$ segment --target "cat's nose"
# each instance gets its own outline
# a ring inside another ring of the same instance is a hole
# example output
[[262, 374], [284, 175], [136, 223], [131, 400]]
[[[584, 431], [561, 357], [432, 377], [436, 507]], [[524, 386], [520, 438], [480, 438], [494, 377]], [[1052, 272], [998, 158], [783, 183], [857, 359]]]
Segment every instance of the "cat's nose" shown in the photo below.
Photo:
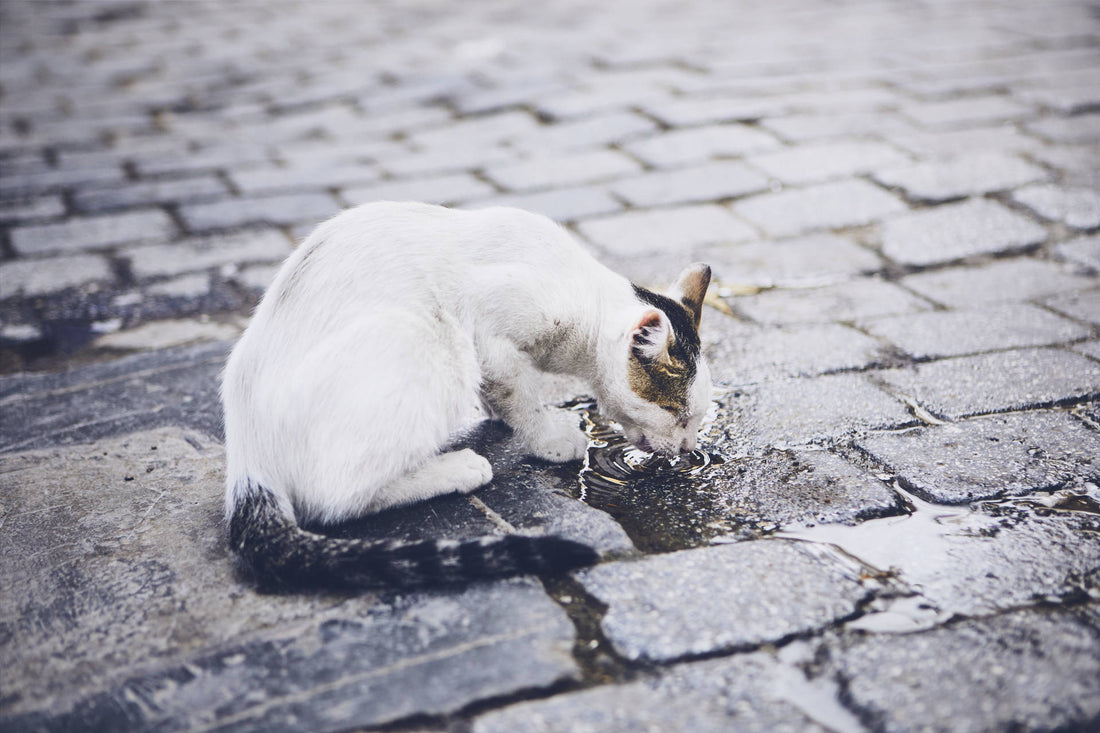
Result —
[[694, 436], [687, 438], [682, 442], [680, 449], [680, 454], [685, 454], [690, 453], [694, 451], [696, 447], [696, 440]]

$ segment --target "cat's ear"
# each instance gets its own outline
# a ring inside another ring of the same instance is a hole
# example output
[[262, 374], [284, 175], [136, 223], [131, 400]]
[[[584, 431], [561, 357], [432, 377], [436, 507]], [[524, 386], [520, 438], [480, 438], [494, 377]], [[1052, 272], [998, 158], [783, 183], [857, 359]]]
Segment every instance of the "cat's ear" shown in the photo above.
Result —
[[634, 357], [643, 362], [648, 363], [668, 359], [669, 340], [672, 336], [672, 328], [667, 316], [658, 309], [649, 309], [643, 313], [632, 329], [631, 334], [631, 351]]
[[698, 329], [701, 318], [702, 307], [711, 277], [711, 268], [705, 263], [694, 263], [683, 270], [667, 293], [667, 297], [680, 302], [691, 314], [696, 329]]

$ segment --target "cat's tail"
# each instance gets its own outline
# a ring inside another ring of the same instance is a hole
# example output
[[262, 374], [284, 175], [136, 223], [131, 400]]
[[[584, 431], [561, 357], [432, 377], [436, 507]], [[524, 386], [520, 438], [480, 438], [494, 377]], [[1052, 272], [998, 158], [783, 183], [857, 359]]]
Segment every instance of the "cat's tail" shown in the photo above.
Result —
[[595, 550], [583, 544], [553, 536], [538, 537], [518, 535], [491, 536], [462, 541], [434, 540], [407, 542], [395, 540], [351, 540], [328, 537], [304, 530], [283, 512], [273, 492], [253, 482], [238, 490], [228, 518], [230, 545], [258, 582], [267, 587], [327, 586], [361, 588], [403, 588], [456, 584], [484, 578], [560, 572], [594, 563], [599, 558]]

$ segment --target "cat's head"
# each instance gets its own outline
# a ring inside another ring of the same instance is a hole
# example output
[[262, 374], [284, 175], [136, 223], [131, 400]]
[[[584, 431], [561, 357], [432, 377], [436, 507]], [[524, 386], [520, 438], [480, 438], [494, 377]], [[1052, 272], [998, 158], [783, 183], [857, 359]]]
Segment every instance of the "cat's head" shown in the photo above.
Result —
[[619, 359], [625, 362], [625, 381], [606, 405], [601, 405], [609, 417], [622, 425], [627, 439], [643, 450], [673, 456], [695, 450], [699, 426], [710, 406], [711, 386], [710, 373], [701, 351], [699, 328], [702, 306], [712, 271], [707, 265], [699, 263], [686, 268], [664, 296], [636, 286], [635, 293], [641, 305], [620, 347]]

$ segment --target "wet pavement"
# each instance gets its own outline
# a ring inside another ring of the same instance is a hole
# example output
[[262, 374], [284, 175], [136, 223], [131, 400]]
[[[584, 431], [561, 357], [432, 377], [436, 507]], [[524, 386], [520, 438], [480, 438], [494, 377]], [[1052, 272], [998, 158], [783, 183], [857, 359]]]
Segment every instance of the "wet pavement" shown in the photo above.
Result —
[[[1090, 2], [748, 2], [461, 3], [262, 2], [2, 1], [0, 20], [0, 730], [395, 730], [399, 731], [818, 730], [1090, 730], [1100, 725], [1100, 18]], [[458, 538], [509, 532], [550, 532], [597, 546], [602, 562], [577, 573], [407, 594], [261, 593], [234, 569], [221, 520], [224, 459], [216, 381], [227, 352], [278, 263], [314, 224], [344, 207], [386, 197], [462, 206], [519, 205], [559, 219], [600, 259], [643, 284], [661, 286], [689, 260], [706, 259], [716, 274], [702, 328], [718, 389], [697, 455], [669, 464], [629, 451], [572, 384], [558, 396], [593, 440], [585, 461], [558, 467], [524, 458], [505, 427], [487, 422], [465, 440], [492, 460], [496, 477], [489, 487], [323, 530], [337, 536]]]

